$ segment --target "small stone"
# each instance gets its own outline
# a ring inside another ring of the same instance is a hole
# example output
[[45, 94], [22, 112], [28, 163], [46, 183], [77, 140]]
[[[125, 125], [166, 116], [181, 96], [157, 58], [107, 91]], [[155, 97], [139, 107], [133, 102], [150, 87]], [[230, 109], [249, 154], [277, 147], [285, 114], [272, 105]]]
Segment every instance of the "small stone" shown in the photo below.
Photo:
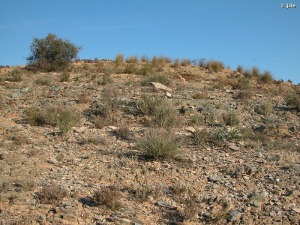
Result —
[[298, 213], [300, 213], [300, 208], [293, 208], [293, 212], [294, 211]]
[[240, 220], [242, 214], [237, 210], [231, 210], [228, 216], [228, 221], [231, 222]]
[[172, 89], [171, 89], [164, 85], [160, 83], [156, 82], [151, 82], [150, 84], [152, 85], [155, 90], [160, 90], [166, 92], [172, 92]]
[[166, 92], [165, 95], [167, 98], [172, 98], [172, 94], [168, 92]]
[[187, 127], [185, 128], [186, 130], [187, 131], [191, 133], [196, 133], [196, 132], [195, 128], [191, 127]]
[[54, 158], [50, 158], [46, 161], [50, 164], [56, 164], [59, 162]]
[[208, 177], [208, 181], [215, 182], [217, 182], [221, 180], [222, 178], [220, 176], [214, 175], [212, 175]]
[[230, 150], [234, 151], [238, 151], [241, 149], [239, 147], [234, 145], [235, 144], [232, 144], [228, 146]]

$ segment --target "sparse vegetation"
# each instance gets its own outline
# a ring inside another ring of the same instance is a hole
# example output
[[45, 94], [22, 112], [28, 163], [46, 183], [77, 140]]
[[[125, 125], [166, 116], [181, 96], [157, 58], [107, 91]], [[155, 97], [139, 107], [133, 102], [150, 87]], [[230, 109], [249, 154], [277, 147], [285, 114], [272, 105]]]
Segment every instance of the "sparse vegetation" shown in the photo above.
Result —
[[229, 112], [225, 114], [223, 114], [223, 120], [225, 124], [225, 125], [230, 126], [234, 126], [239, 124], [239, 120], [236, 113], [235, 113], [231, 111], [232, 112]]
[[273, 111], [273, 106], [271, 102], [265, 102], [261, 103], [261, 104], [257, 106], [256, 111], [257, 113], [265, 116], [269, 116]]
[[208, 61], [206, 64], [206, 69], [207, 69], [211, 72], [216, 72], [214, 73], [220, 72], [225, 68], [223, 63], [219, 61], [215, 60], [210, 60], [212, 61]]
[[266, 71], [260, 76], [261, 81], [264, 83], [268, 84], [272, 82], [273, 81], [273, 77], [271, 73], [272, 72]]

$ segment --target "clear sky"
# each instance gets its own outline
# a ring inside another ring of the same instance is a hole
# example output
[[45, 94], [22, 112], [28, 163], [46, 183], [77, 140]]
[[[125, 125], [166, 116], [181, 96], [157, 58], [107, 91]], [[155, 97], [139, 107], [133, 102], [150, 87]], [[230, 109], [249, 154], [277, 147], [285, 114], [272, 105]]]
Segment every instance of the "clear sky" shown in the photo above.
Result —
[[[251, 0], [247, 1], [237, 0], [121, 0], [51, 0], [0, 0], [0, 65], [26, 65], [26, 57], [30, 55], [29, 47], [34, 37], [43, 38], [49, 33], [53, 33], [62, 38], [67, 39], [83, 48], [78, 57], [84, 59], [105, 58], [114, 59], [117, 53], [122, 53], [125, 57], [132, 55], [143, 56], [164, 55], [172, 58], [207, 59], [214, 59], [219, 60], [234, 69], [240, 64], [245, 68], [259, 67], [262, 71], [267, 70], [271, 71], [276, 79], [292, 80], [295, 84], [300, 83], [300, 0], [287, 1], [279, 0]], [[297, 7], [288, 9], [281, 8], [282, 3], [293, 3]]]

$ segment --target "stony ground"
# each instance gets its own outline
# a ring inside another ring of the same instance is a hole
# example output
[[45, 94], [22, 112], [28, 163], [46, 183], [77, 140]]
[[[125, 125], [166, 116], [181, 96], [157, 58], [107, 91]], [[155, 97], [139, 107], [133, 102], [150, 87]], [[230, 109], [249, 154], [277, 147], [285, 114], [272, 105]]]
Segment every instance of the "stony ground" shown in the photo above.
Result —
[[[102, 61], [94, 63], [77, 63], [64, 81], [62, 73], [36, 73], [19, 68], [4, 68], [1, 73], [0, 94], [0, 224], [185, 224], [300, 224], [300, 218], [300, 127], [299, 114], [296, 109], [286, 105], [285, 94], [296, 92], [298, 87], [291, 84], [281, 82], [265, 84], [256, 79], [250, 80], [251, 96], [241, 98], [242, 86], [235, 86], [242, 75], [227, 68], [218, 73], [211, 73], [204, 69], [196, 66], [180, 66], [174, 69], [168, 64], [153, 69], [155, 73], [168, 78], [171, 82], [167, 86], [173, 90], [168, 94], [140, 83], [152, 75], [129, 74], [122, 72], [124, 66], [118, 69], [112, 61]], [[65, 132], [52, 124], [32, 124], [28, 117], [28, 109], [41, 110], [50, 106], [71, 109], [81, 114], [77, 123]], [[167, 130], [179, 145], [176, 155], [151, 159], [136, 145], [151, 131]], [[153, 116], [139, 113], [137, 106], [143, 95], [153, 96], [171, 104], [175, 111], [176, 121], [170, 126], [154, 124]], [[227, 125], [223, 115], [229, 112], [235, 113], [239, 122]], [[212, 140], [207, 140], [201, 134], [201, 130], [214, 135]], [[21, 73], [21, 79], [13, 73], [14, 69]], [[100, 110], [106, 105], [107, 115]], [[139, 63], [138, 68], [142, 68], [143, 64]], [[200, 141], [195, 141], [196, 137], [200, 137]]]

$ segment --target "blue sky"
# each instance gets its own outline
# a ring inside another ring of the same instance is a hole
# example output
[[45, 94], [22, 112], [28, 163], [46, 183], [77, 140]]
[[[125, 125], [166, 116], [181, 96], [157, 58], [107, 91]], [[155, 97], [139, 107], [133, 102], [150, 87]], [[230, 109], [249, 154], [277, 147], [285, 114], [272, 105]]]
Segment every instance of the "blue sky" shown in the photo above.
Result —
[[[105, 58], [114, 59], [117, 53], [122, 53], [126, 56], [134, 55], [141, 56], [165, 55], [174, 58], [181, 58], [198, 59], [203, 58], [220, 60], [233, 69], [239, 64], [246, 68], [257, 66], [262, 70], [270, 70], [276, 79], [289, 79], [296, 83], [300, 83], [300, 1], [286, 2], [279, 0], [253, 0], [249, 1], [233, 0], [206, 0], [104, 0], [91, 0], [87, 1], [71, 0], [54, 1], [38, 0], [0, 0], [0, 65], [26, 65], [26, 57], [30, 55], [29, 47], [34, 37], [43, 38], [49, 33], [53, 33], [62, 38], [67, 39], [83, 48], [79, 54], [79, 58], [92, 59], [96, 58], [101, 59]], [[293, 9], [281, 8], [282, 3], [294, 3], [297, 7]]]

